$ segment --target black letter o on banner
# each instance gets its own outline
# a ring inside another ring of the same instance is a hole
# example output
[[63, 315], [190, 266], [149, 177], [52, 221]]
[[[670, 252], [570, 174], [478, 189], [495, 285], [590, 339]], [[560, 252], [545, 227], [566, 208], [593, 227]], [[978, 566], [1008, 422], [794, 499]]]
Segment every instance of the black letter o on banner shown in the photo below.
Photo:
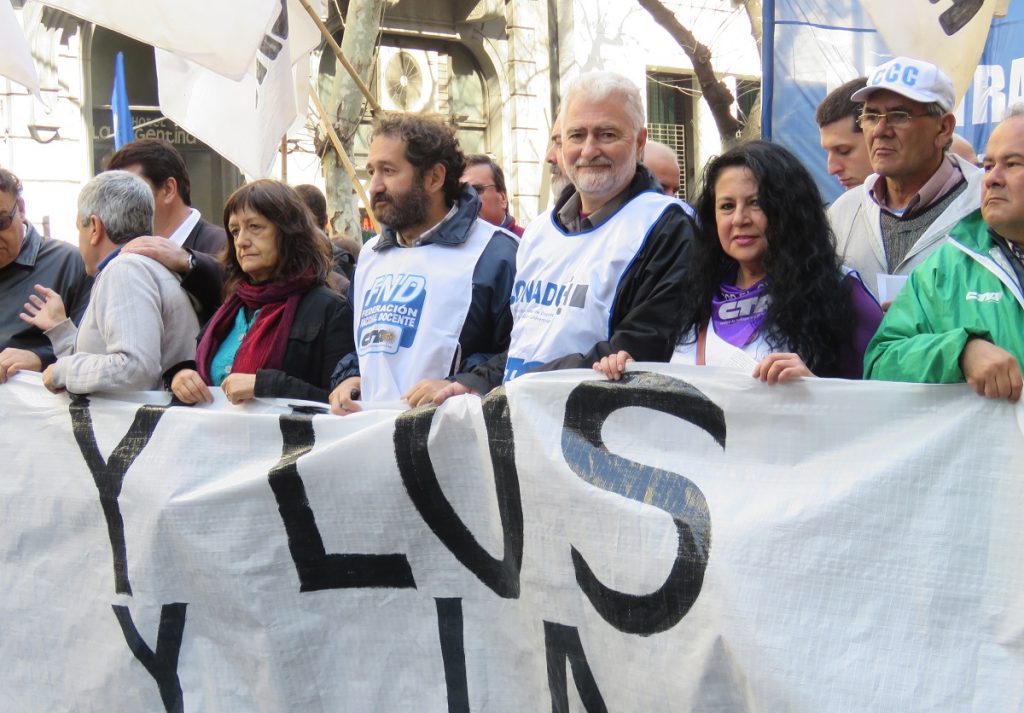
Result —
[[726, 427], [723, 411], [692, 385], [668, 376], [646, 372], [630, 372], [620, 382], [586, 381], [574, 388], [567, 400], [562, 438], [562, 452], [570, 468], [583, 480], [604, 490], [657, 507], [671, 515], [677, 527], [679, 542], [676, 559], [666, 580], [657, 591], [644, 595], [633, 595], [612, 590], [599, 581], [581, 554], [573, 547], [571, 553], [578, 584], [602, 618], [622, 632], [646, 635], [668, 630], [684, 617], [700, 593], [707, 564], [711, 540], [711, 521], [704, 495], [693, 482], [681, 475], [640, 464], [609, 452], [601, 437], [602, 426], [611, 413], [626, 407], [648, 408], [678, 417], [705, 430], [724, 450]]
[[394, 434], [395, 457], [403, 483], [411, 500], [427, 525], [456, 558], [486, 585], [503, 598], [518, 598], [520, 590], [519, 578], [523, 552], [523, 515], [518, 478], [515, 462], [513, 434], [506, 395], [501, 391], [483, 399], [482, 406], [495, 482], [498, 511], [502, 529], [504, 550], [501, 559], [493, 557], [481, 546], [446, 498], [441, 488], [429, 454], [428, 437], [436, 406], [422, 407], [407, 412], [396, 418]]

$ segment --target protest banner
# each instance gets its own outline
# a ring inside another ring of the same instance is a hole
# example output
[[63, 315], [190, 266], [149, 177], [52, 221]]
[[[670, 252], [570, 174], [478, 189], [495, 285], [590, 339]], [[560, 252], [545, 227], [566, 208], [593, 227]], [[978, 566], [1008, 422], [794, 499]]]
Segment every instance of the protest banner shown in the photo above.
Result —
[[24, 374], [0, 387], [5, 475], [0, 481], [1, 708], [5, 710], [344, 711], [1010, 711], [1024, 706], [1024, 533], [1019, 514], [1024, 501], [1024, 407], [980, 398], [967, 388], [807, 379], [771, 388], [744, 374], [707, 367], [641, 365], [620, 384], [578, 370], [527, 376], [484, 399], [465, 397], [403, 413], [374, 410], [343, 418], [278, 406], [171, 408], [162, 392], [116, 398], [53, 396]]

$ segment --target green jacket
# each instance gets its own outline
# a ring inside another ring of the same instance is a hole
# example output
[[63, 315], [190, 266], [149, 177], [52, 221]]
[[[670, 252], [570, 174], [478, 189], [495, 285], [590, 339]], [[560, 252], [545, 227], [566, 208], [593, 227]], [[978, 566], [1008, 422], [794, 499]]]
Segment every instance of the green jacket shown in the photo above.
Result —
[[865, 379], [933, 383], [952, 383], [964, 381], [959, 359], [967, 340], [972, 337], [983, 338], [1008, 351], [1024, 365], [1024, 296], [1012, 267], [1004, 254], [991, 238], [978, 209], [966, 217], [950, 231], [948, 242], [915, 270], [887, 313], [865, 353]]

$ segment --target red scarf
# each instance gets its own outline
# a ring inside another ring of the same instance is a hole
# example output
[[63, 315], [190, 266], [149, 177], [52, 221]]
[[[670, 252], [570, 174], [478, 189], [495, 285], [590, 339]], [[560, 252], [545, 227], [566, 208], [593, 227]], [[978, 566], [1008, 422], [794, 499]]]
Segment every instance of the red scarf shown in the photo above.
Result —
[[287, 344], [299, 302], [318, 282], [313, 270], [309, 269], [303, 273], [284, 281], [261, 284], [239, 283], [234, 293], [214, 314], [197, 347], [196, 360], [199, 372], [205, 383], [211, 384], [210, 365], [215, 354], [234, 324], [237, 314], [243, 305], [251, 309], [259, 309], [259, 313], [243, 339], [233, 361], [231, 373], [254, 374], [259, 368], [280, 369], [283, 365]]

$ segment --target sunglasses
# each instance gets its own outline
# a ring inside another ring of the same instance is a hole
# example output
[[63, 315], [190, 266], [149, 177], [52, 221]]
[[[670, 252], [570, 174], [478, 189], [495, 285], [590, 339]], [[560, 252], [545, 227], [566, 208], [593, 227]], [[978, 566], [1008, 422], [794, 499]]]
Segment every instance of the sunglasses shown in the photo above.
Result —
[[18, 203], [15, 202], [10, 211], [10, 212], [0, 217], [0, 231], [8, 229], [12, 223], [18, 210]]

